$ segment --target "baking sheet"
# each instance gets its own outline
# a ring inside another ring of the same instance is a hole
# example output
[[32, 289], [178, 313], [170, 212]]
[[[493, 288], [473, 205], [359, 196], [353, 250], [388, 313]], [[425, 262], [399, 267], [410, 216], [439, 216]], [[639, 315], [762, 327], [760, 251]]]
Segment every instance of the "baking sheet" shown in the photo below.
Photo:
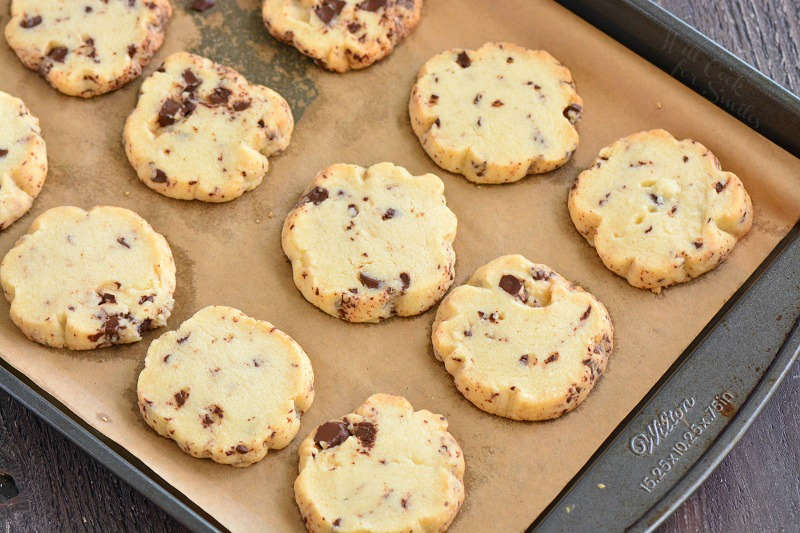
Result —
[[[139, 344], [81, 353], [50, 350], [28, 342], [9, 321], [6, 303], [0, 314], [0, 351], [4, 358], [97, 429], [127, 449], [230, 529], [303, 530], [290, 488], [297, 471], [296, 444], [317, 424], [352, 410], [374, 391], [403, 394], [416, 406], [445, 414], [465, 452], [467, 499], [452, 531], [483, 530], [489, 514], [496, 530], [522, 530], [544, 508], [800, 216], [800, 162], [556, 4], [542, 1], [508, 0], [501, 3], [429, 1], [419, 28], [389, 59], [363, 71], [341, 76], [325, 73], [291, 49], [273, 41], [263, 29], [256, 0], [228, 0], [203, 15], [188, 15], [178, 5], [163, 48], [147, 73], [168, 53], [185, 47], [238, 68], [253, 81], [268, 84], [286, 96], [299, 119], [292, 144], [285, 156], [275, 159], [264, 184], [231, 204], [205, 205], [162, 198], [141, 184], [127, 163], [120, 142], [123, 121], [134, 105], [139, 81], [116, 93], [87, 102], [61, 96], [20, 65], [9, 48], [0, 48], [0, 89], [22, 97], [41, 120], [52, 166], [46, 185], [31, 213], [0, 235], [0, 253], [9, 249], [38, 213], [57, 205], [117, 204], [137, 211], [170, 241], [178, 268], [177, 304], [168, 328], [173, 329], [205, 304], [233, 305], [253, 316], [270, 320], [301, 343], [311, 357], [317, 380], [317, 397], [295, 442], [250, 469], [238, 470], [184, 456], [171, 441], [160, 438], [141, 421], [135, 403], [135, 386], [148, 342], [165, 330], [153, 332]], [[316, 171], [334, 162], [374, 163], [385, 159], [403, 165], [414, 173], [433, 172], [444, 178], [449, 207], [459, 216], [456, 283], [463, 283], [477, 267], [504, 253], [520, 253], [549, 265], [594, 293], [608, 306], [616, 327], [616, 346], [606, 375], [581, 408], [557, 421], [537, 424], [506, 421], [477, 410], [456, 392], [448, 373], [433, 359], [428, 336], [434, 312], [377, 325], [350, 325], [327, 316], [303, 300], [291, 281], [291, 269], [280, 249], [281, 221]], [[663, 126], [679, 137], [694, 137], [716, 153], [724, 167], [740, 175], [754, 200], [755, 226], [722, 267], [696, 281], [655, 296], [632, 288], [608, 271], [571, 225], [566, 208], [567, 189], [577, 173], [590, 164], [600, 147], [629, 132]], [[545, 48], [570, 67], [585, 103], [580, 146], [572, 161], [561, 170], [512, 185], [478, 187], [438, 169], [423, 153], [407, 122], [407, 96], [417, 70], [428, 57], [450, 46], [475, 48], [487, 40], [508, 40], [533, 48]], [[736, 80], [718, 80], [717, 91], [735, 98]], [[8, 0], [0, 0], [0, 25], [8, 21]]]

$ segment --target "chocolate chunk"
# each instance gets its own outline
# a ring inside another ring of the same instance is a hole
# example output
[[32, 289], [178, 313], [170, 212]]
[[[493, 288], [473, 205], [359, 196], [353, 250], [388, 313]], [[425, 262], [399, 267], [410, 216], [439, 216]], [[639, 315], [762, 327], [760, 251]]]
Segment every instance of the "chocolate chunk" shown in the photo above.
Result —
[[201, 85], [202, 81], [196, 76], [192, 70], [187, 68], [183, 71], [182, 76], [186, 86], [186, 89], [193, 89]]
[[693, 241], [693, 244], [696, 249], [699, 249], [703, 247], [703, 243], [702, 239], [698, 239], [698, 240]]
[[332, 19], [340, 13], [346, 4], [345, 0], [322, 0], [319, 5], [315, 6], [313, 9], [318, 18], [328, 25]]
[[193, 112], [196, 108], [197, 104], [197, 96], [193, 91], [185, 95], [181, 103], [182, 110], [185, 118], [189, 117]]
[[108, 293], [103, 293], [99, 295], [100, 297], [100, 301], [98, 305], [102, 305], [106, 303], [116, 303], [116, 299], [115, 295]]
[[325, 443], [325, 448], [331, 448], [339, 445], [347, 439], [350, 435], [350, 434], [345, 423], [341, 421], [330, 421], [323, 424], [317, 428], [314, 439], [315, 443], [319, 448], [323, 448], [322, 443]]
[[366, 422], [360, 422], [354, 425], [354, 434], [360, 442], [363, 447], [368, 448], [373, 448], [375, 441], [377, 432], [377, 428], [373, 423], [364, 421]]
[[148, 318], [146, 318], [139, 324], [138, 328], [138, 332], [141, 336], [144, 331], [146, 331], [152, 329], [152, 319]]
[[468, 68], [471, 64], [471, 60], [469, 56], [465, 51], [461, 51], [458, 55], [456, 59], [456, 63], [457, 63], [463, 68]]
[[249, 452], [250, 450], [247, 446], [240, 444], [236, 446], [236, 451], [241, 454], [244, 454]]
[[382, 216], [382, 220], [386, 220], [390, 219], [394, 217], [396, 213], [394, 209], [392, 208], [388, 208]]
[[232, 91], [224, 87], [216, 87], [213, 91], [208, 97], [209, 102], [216, 105], [227, 103]]
[[520, 279], [512, 275], [507, 274], [502, 276], [499, 283], [499, 287], [508, 293], [514, 296], [517, 296], [524, 285]]
[[582, 321], [587, 319], [591, 313], [592, 309], [591, 305], [590, 304], [582, 315], [581, 314], [580, 320]]
[[174, 99], [170, 98], [163, 103], [158, 115], [158, 120], [159, 126], [164, 127], [171, 125], [175, 123], [175, 115], [180, 111], [182, 107], [180, 103]]
[[25, 17], [20, 23], [20, 27], [27, 29], [32, 28], [39, 25], [42, 21], [42, 16], [36, 15], [32, 17]]
[[533, 269], [531, 273], [533, 279], [537, 281], [545, 281], [549, 280], [551, 276], [550, 273], [540, 269]]
[[136, 45], [132, 44], [128, 46], [127, 51], [130, 58], [132, 58], [135, 56], [137, 49]]
[[386, 0], [365, 0], [358, 4], [357, 3], [357, 8], [367, 11], [375, 12], [386, 5]]
[[381, 283], [380, 280], [371, 277], [367, 275], [363, 273], [359, 273], [359, 279], [362, 284], [363, 285], [368, 288], [374, 289], [379, 287]]
[[181, 389], [179, 392], [175, 393], [174, 398], [176, 402], [178, 408], [182, 407], [185, 404], [186, 400], [189, 396], [189, 392], [185, 389]]
[[410, 286], [410, 277], [408, 273], [404, 272], [400, 273], [400, 277], [402, 284], [402, 289], [405, 290]]
[[350, 31], [350, 33], [357, 33], [361, 28], [361, 24], [357, 22], [349, 22], [347, 26], [348, 31]]
[[215, 0], [194, 0], [191, 6], [194, 11], [202, 12], [211, 8], [215, 5]]
[[152, 181], [156, 183], [166, 183], [167, 181], [167, 177], [165, 173], [161, 170], [159, 169], [155, 169], [155, 173], [151, 180]]
[[8, 154], [8, 150], [6, 149], [0, 149], [0, 158], [4, 157]]
[[726, 181], [724, 184], [720, 182], [716, 182], [714, 186], [715, 189], [717, 193], [721, 193], [722, 190], [727, 186], [728, 182]]
[[141, 296], [138, 303], [141, 305], [148, 301], [153, 303], [155, 294], [151, 294], [149, 295], [145, 295]]
[[582, 110], [582, 106], [577, 104], [571, 104], [563, 110], [563, 116], [569, 120], [573, 125], [580, 119]]
[[328, 190], [324, 188], [320, 187], [314, 187], [306, 196], [306, 201], [311, 202], [315, 205], [318, 205], [327, 199], [329, 195]]
[[63, 63], [65, 58], [68, 53], [68, 49], [65, 47], [55, 47], [48, 52], [47, 56], [51, 58], [55, 62]]
[[239, 100], [241, 101], [236, 101], [232, 106], [235, 111], [242, 111], [248, 109], [251, 105], [251, 101], [249, 100]]

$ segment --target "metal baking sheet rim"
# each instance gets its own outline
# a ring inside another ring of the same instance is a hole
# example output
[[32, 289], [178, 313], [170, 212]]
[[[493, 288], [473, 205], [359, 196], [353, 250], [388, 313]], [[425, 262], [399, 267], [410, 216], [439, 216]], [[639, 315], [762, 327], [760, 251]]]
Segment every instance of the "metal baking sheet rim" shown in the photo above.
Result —
[[[184, 525], [195, 531], [221, 531], [225, 528], [150, 469], [134, 456], [87, 425], [58, 401], [18, 372], [5, 361], [0, 358], [0, 387]], [[615, 16], [626, 21], [633, 17], [655, 25], [672, 37], [701, 51], [705, 58], [720, 68], [736, 73], [753, 86], [756, 96], [777, 103], [778, 112], [788, 110], [783, 120], [800, 120], [800, 100], [699, 33], [648, 0], [624, 0], [608, 9], [608, 1], [558, 0], [561, 4], [702, 94], [697, 79], [695, 85], [669, 71], [663, 60], [655, 61], [648, 53], [654, 45], [652, 40], [644, 46], [641, 35], [624, 34], [617, 28], [608, 28]], [[792, 317], [793, 325], [770, 364], [738, 410], [687, 472], [682, 476], [637, 520], [630, 525], [629, 530], [642, 531], [654, 529], [702, 483], [742, 436], [781, 382], [800, 353], [800, 317]], [[656, 398], [660, 386], [670, 380], [680, 367], [694, 352], [694, 342], [632, 412], [615, 430], [594, 456], [531, 526], [535, 527], [551, 514], [576, 481], [594, 464], [595, 460], [630, 423], [641, 408]], [[763, 274], [773, 269], [775, 262], [800, 235], [799, 222], [730, 301], [720, 311], [697, 338], [709, 337], [720, 318], [733, 310], [741, 298]], [[800, 157], [800, 146], [791, 140], [785, 130], [775, 129], [775, 120], [766, 120], [753, 128]], [[607, 17], [604, 25], [601, 16]]]

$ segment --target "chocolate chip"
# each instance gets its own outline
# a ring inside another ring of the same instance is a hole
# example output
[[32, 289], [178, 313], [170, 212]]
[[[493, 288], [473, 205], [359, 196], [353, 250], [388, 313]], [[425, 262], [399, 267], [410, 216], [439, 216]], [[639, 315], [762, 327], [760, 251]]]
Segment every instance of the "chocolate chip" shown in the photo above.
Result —
[[580, 119], [582, 110], [582, 106], [574, 103], [566, 107], [563, 111], [563, 116], [569, 120], [573, 125]]
[[554, 362], [558, 359], [559, 355], [559, 353], [558, 352], [554, 352], [549, 355], [547, 359], [544, 360], [544, 363], [547, 364]]
[[330, 23], [331, 20], [340, 13], [346, 4], [345, 0], [322, 0], [319, 5], [315, 6], [313, 9], [318, 18], [326, 24]]
[[534, 280], [538, 281], [542, 281], [542, 280], [546, 281], [550, 279], [551, 275], [550, 273], [545, 271], [541, 269], [532, 269], [531, 275]]
[[356, 217], [359, 213], [358, 207], [354, 204], [349, 204], [347, 210], [348, 208], [348, 213], [350, 217]]
[[356, 33], [361, 29], [361, 24], [357, 22], [349, 22], [347, 26], [348, 31], [355, 34]]
[[480, 93], [478, 93], [473, 100], [473, 104], [477, 105], [480, 101], [482, 98], [482, 94]]
[[186, 401], [189, 396], [189, 392], [185, 389], [181, 389], [180, 391], [174, 394], [174, 398], [176, 402], [178, 408], [182, 407]]
[[183, 71], [182, 76], [184, 81], [186, 85], [186, 89], [193, 89], [201, 85], [202, 81], [196, 76], [192, 70], [187, 68]]
[[356, 6], [362, 10], [374, 12], [381, 8], [385, 6], [387, 0], [365, 0]]
[[402, 498], [401, 499], [401, 506], [405, 509], [407, 509], [409, 500], [410, 499], [410, 495]]
[[224, 87], [216, 87], [213, 91], [208, 97], [209, 102], [216, 105], [227, 103], [232, 91]]
[[336, 518], [332, 523], [332, 524], [334, 527], [338, 527], [341, 523], [341, 518]]
[[528, 354], [523, 354], [521, 357], [520, 355], [519, 362], [522, 364], [527, 366], [529, 361], [529, 357]]
[[327, 189], [320, 187], [314, 187], [306, 196], [306, 201], [311, 202], [315, 205], [319, 205], [328, 198], [329, 194]]
[[42, 21], [42, 16], [36, 15], [32, 17], [25, 17], [20, 23], [20, 27], [27, 29], [32, 28], [39, 25]]
[[684, 155], [683, 158], [682, 157], [684, 163], [688, 162], [689, 159], [688, 156]]
[[363, 447], [368, 448], [373, 448], [376, 439], [377, 429], [373, 423], [364, 421], [366, 422], [360, 422], [354, 425], [354, 434], [360, 442]]
[[189, 117], [197, 107], [197, 95], [193, 92], [189, 92], [183, 99], [181, 103], [181, 107], [185, 118]]
[[148, 318], [146, 318], [139, 324], [138, 328], [138, 332], [140, 335], [145, 331], [152, 329], [152, 319]]
[[510, 56], [506, 58], [506, 63], [510, 64], [514, 62], [514, 58]]
[[522, 288], [524, 287], [523, 282], [518, 278], [512, 275], [507, 274], [502, 276], [499, 282], [499, 287], [508, 293], [514, 296], [517, 296]]
[[251, 105], [251, 101], [249, 100], [242, 100], [235, 102], [232, 107], [236, 111], [242, 111], [248, 109]]
[[696, 249], [698, 249], [702, 248], [703, 244], [703, 243], [702, 239], [697, 239], [699, 240], [693, 241], [693, 245], [694, 245]]
[[402, 284], [402, 289], [405, 290], [409, 288], [410, 284], [410, 277], [408, 273], [404, 272], [402, 272], [401, 274], [400, 272], [400, 277]]
[[649, 196], [652, 201], [657, 205], [662, 205], [663, 201], [661, 197], [653, 193], [650, 193]]
[[350, 434], [345, 423], [341, 421], [330, 421], [323, 424], [317, 428], [314, 439], [315, 443], [319, 448], [323, 448], [322, 443], [325, 443], [325, 448], [331, 448], [339, 445], [347, 439], [350, 435]]
[[379, 287], [381, 283], [380, 280], [371, 277], [367, 275], [363, 273], [359, 273], [359, 279], [362, 284], [363, 285], [368, 288], [374, 289]]
[[718, 194], [727, 186], [728, 182], [726, 180], [726, 183], [716, 182], [714, 186], [715, 189]]
[[47, 56], [51, 58], [54, 61], [61, 63], [63, 63], [65, 58], [68, 53], [68, 49], [65, 47], [55, 47], [48, 52]]
[[431, 94], [429, 98], [429, 105], [434, 105], [438, 102], [439, 96], [435, 94]]
[[194, 0], [191, 6], [194, 11], [202, 12], [211, 8], [215, 5], [215, 0]]
[[133, 58], [136, 53], [137, 49], [136, 45], [132, 44], [128, 46], [127, 51], [130, 58]]
[[442, 126], [441, 125], [441, 123], [440, 118], [437, 117], [434, 122], [434, 124], [438, 127]]
[[106, 303], [116, 303], [116, 299], [115, 295], [108, 293], [103, 293], [99, 295], [100, 297], [100, 301], [98, 305], [102, 305]]
[[581, 314], [580, 320], [582, 321], [587, 319], [591, 313], [592, 309], [591, 305], [590, 304], [582, 315]]
[[155, 173], [151, 180], [152, 181], [156, 183], [166, 183], [167, 181], [167, 177], [165, 173], [160, 169], [155, 169]]
[[171, 98], [163, 103], [158, 115], [158, 120], [159, 126], [164, 127], [171, 125], [175, 123], [175, 116], [182, 108], [181, 104], [177, 101]]
[[241, 454], [245, 454], [249, 452], [250, 450], [247, 446], [240, 444], [235, 447], [236, 451]]
[[8, 154], [8, 150], [6, 149], [0, 149], [0, 158], [4, 157]]
[[176, 342], [179, 344], [183, 344], [184, 343], [188, 340], [191, 335], [191, 333], [189, 333], [183, 337], [179, 338], [178, 338]]
[[388, 208], [382, 216], [382, 220], [386, 220], [390, 219], [394, 217], [396, 213], [394, 209], [392, 208]]
[[651, 224], [645, 231], [644, 229], [644, 233], [648, 233], [652, 231], [653, 227]]
[[500, 107], [504, 105], [504, 104], [501, 100], [497, 99], [492, 102], [492, 107]]
[[463, 68], [468, 68], [471, 64], [471, 60], [469, 56], [465, 51], [461, 51], [458, 55], [456, 59], [456, 63], [457, 63]]
[[148, 301], [153, 303], [155, 294], [151, 294], [149, 295], [145, 295], [141, 296], [138, 303], [141, 305]]

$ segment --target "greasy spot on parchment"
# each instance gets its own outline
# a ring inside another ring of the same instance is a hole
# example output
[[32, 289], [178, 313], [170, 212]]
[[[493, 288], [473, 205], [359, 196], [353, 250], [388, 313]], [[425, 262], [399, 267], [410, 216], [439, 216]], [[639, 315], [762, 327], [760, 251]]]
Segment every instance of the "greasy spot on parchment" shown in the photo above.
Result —
[[265, 85], [280, 93], [291, 106], [295, 121], [299, 121], [304, 111], [318, 97], [318, 90], [311, 76], [318, 67], [292, 47], [281, 43], [270, 36], [262, 21], [260, 0], [236, 0], [216, 3], [215, 12], [191, 13], [201, 35], [199, 43], [191, 48], [193, 52], [238, 70], [251, 82]]

